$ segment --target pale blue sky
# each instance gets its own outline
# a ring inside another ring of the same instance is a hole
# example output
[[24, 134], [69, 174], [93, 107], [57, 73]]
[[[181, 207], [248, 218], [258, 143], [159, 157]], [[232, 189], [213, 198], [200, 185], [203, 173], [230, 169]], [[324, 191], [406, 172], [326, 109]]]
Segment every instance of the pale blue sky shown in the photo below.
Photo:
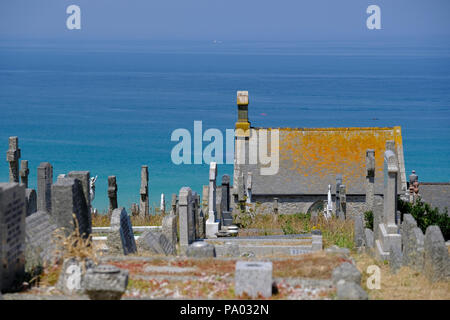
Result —
[[[404, 37], [422, 39], [439, 36], [449, 38], [450, 32], [450, 0], [442, 0], [302, 0], [38, 0], [0, 0], [0, 38], [19, 39], [19, 38], [52, 39], [67, 38], [96, 39], [187, 40], [293, 40], [333, 40], [371, 38], [387, 39]], [[82, 30], [70, 31], [66, 29], [66, 7], [71, 4], [80, 5], [82, 14]], [[373, 3], [381, 7], [383, 30], [370, 31], [366, 27], [366, 8]]]

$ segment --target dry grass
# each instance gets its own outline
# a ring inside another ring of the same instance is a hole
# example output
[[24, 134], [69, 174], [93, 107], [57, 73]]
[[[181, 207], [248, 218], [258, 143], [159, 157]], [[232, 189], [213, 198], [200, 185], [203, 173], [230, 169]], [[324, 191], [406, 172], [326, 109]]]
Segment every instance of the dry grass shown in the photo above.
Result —
[[273, 232], [277, 230], [282, 230], [281, 234], [294, 234], [309, 233], [316, 228], [322, 231], [324, 248], [334, 245], [351, 249], [354, 249], [354, 227], [352, 219], [342, 220], [333, 217], [332, 219], [327, 220], [322, 216], [318, 217], [317, 225], [314, 225], [311, 221], [309, 215], [303, 214], [281, 214], [278, 216], [271, 214], [259, 215], [255, 215], [246, 226], [245, 228], [239, 231], [239, 236], [251, 235], [255, 235], [254, 231], [248, 233], [245, 229], [259, 229], [260, 231], [258, 235], [263, 235], [280, 234], [280, 232]]
[[[131, 222], [133, 226], [158, 226], [162, 225], [163, 215], [159, 214], [149, 215], [145, 217], [139, 216], [130, 216]], [[111, 214], [106, 213], [102, 214], [92, 214], [92, 227], [109, 227], [111, 222]]]
[[[366, 254], [359, 254], [354, 256], [358, 268], [362, 274], [362, 286], [368, 293], [370, 299], [408, 300], [450, 300], [450, 281], [432, 283], [422, 274], [408, 267], [402, 267], [397, 274], [390, 274], [389, 265], [377, 261]], [[368, 289], [366, 283], [367, 279], [370, 275], [366, 273], [367, 267], [371, 265], [376, 265], [380, 267], [381, 273], [381, 288], [372, 290]]]

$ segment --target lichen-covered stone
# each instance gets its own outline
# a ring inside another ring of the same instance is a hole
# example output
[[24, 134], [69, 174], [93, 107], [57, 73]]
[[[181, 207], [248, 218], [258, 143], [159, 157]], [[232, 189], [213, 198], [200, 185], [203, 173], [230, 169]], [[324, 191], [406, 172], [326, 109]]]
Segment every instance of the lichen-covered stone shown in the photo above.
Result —
[[361, 274], [359, 270], [352, 264], [348, 262], [345, 262], [334, 269], [333, 268], [332, 275], [332, 282], [336, 285], [340, 280], [344, 280], [347, 282], [353, 282], [358, 284], [358, 286], [361, 282]]
[[445, 243], [442, 233], [438, 226], [432, 225], [426, 229], [424, 244], [424, 272], [428, 279], [433, 282], [438, 281], [445, 280], [449, 275], [449, 259], [448, 250]]
[[111, 265], [101, 265], [90, 269], [86, 272], [85, 279], [85, 290], [91, 300], [120, 300], [121, 297], [126, 290], [128, 284], [129, 270], [123, 270]]
[[188, 247], [186, 251], [186, 256], [190, 257], [201, 258], [212, 258], [216, 256], [215, 248], [214, 245], [208, 243], [203, 241], [197, 241], [188, 246]]

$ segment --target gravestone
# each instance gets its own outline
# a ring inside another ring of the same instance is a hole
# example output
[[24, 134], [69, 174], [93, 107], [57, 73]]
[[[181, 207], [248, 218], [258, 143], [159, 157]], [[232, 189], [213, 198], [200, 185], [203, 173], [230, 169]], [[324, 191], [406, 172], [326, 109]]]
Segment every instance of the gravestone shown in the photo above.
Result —
[[375, 172], [375, 151], [371, 149], [367, 149], [369, 150], [366, 150], [366, 184], [365, 188], [366, 194], [365, 203], [366, 207], [365, 210], [368, 211], [372, 211], [373, 213], [374, 207], [374, 194], [375, 190], [374, 186]]
[[[417, 223], [413, 216], [409, 214], [403, 214], [403, 221], [401, 225], [401, 232], [403, 247], [403, 253], [402, 257], [403, 261], [403, 265], [412, 267], [417, 270], [421, 270], [423, 267], [424, 243], [424, 237], [422, 231], [417, 227]], [[416, 232], [416, 228], [418, 229]]]
[[202, 208], [199, 210], [198, 221], [198, 227], [199, 225], [198, 234], [198, 239], [202, 239], [206, 238], [206, 219]]
[[26, 199], [26, 208], [27, 216], [29, 216], [37, 211], [37, 195], [35, 190], [33, 189], [28, 189], [28, 187], [25, 191]]
[[193, 192], [192, 195], [193, 201], [195, 230], [195, 239], [197, 239], [201, 238], [201, 227], [202, 229], [201, 223], [202, 223], [200, 215], [201, 211], [200, 200], [200, 195], [199, 195], [195, 192]]
[[160, 210], [161, 214], [165, 214], [165, 196], [163, 192], [161, 195], [160, 208]]
[[171, 214], [172, 214], [176, 216], [177, 216], [177, 196], [176, 194], [172, 194], [171, 205]]
[[144, 217], [149, 215], [149, 202], [148, 181], [148, 166], [144, 165], [141, 168], [141, 177], [140, 198], [140, 215]]
[[217, 186], [216, 189], [216, 214], [217, 220], [220, 220], [222, 216], [222, 211], [224, 199], [222, 199], [222, 191], [221, 186]]
[[401, 247], [401, 236], [398, 232], [398, 228], [395, 222], [395, 217], [397, 210], [397, 185], [398, 163], [394, 152], [390, 150], [386, 150], [384, 158], [384, 178], [383, 219], [378, 226], [378, 238], [375, 242], [376, 246], [376, 256], [378, 260], [389, 260], [389, 253], [391, 246], [395, 248]]
[[209, 187], [206, 185], [204, 185], [202, 189], [202, 208], [204, 213], [207, 213], [208, 211], [208, 203], [209, 191]]
[[223, 197], [225, 201], [223, 202], [224, 206], [222, 211], [230, 211], [230, 176], [226, 174], [225, 173], [222, 177], [222, 197]]
[[273, 281], [272, 274], [272, 262], [246, 261], [236, 261], [235, 280], [235, 292], [236, 296], [240, 296], [245, 293], [251, 297], [256, 298], [260, 295], [265, 298], [268, 298], [272, 296], [272, 285]]
[[346, 197], [346, 187], [344, 184], [340, 184], [339, 189], [339, 196], [340, 202], [339, 200], [340, 208], [339, 217], [341, 220], [345, 220], [347, 215], [346, 214], [346, 202], [347, 204]]
[[432, 225], [427, 227], [425, 234], [424, 243], [424, 267], [423, 271], [427, 278], [432, 282], [441, 281], [449, 279], [450, 273], [450, 266], [448, 250], [445, 243], [442, 233], [439, 227], [435, 225]]
[[93, 268], [91, 268], [86, 272], [85, 279], [85, 289], [87, 294], [91, 300], [120, 300], [121, 297], [126, 290], [128, 284], [129, 272], [128, 270], [121, 269], [111, 265], [100, 265]]
[[76, 179], [78, 179], [81, 183], [86, 204], [88, 207], [90, 213], [91, 204], [90, 197], [90, 172], [88, 171], [70, 171], [67, 176]]
[[137, 241], [137, 247], [140, 252], [144, 252], [146, 251], [154, 254], [175, 255], [176, 253], [176, 248], [170, 240], [160, 231], [148, 230], [141, 235]]
[[24, 274], [25, 258], [25, 221], [26, 215], [25, 192], [24, 186], [17, 183], [0, 183], [0, 274], [0, 291], [7, 291], [11, 289], [16, 280], [20, 280]]
[[55, 252], [56, 248], [56, 243], [54, 243], [53, 238], [54, 233], [58, 227], [51, 220], [50, 214], [44, 211], [37, 211], [26, 218], [26, 239], [25, 262], [26, 260], [25, 270], [31, 272], [36, 268], [42, 267], [47, 263], [52, 263], [56, 256]]
[[88, 238], [92, 230], [90, 213], [88, 208], [80, 180], [68, 177], [64, 178], [58, 179], [56, 183], [52, 185], [51, 189], [52, 197], [52, 208], [51, 215], [56, 224], [60, 228], [64, 228], [66, 236], [70, 235], [75, 229], [74, 214], [77, 222], [79, 234], [84, 238]]
[[14, 182], [19, 183], [19, 160], [21, 156], [21, 151], [18, 146], [18, 137], [16, 136], [12, 136], [14, 137], [9, 137], [9, 148], [7, 151], [6, 161], [9, 162], [9, 182], [13, 183]]
[[19, 171], [21, 182], [22, 183], [25, 185], [25, 188], [28, 188], [28, 179], [29, 171], [28, 164], [28, 160], [21, 160], [20, 171]]
[[163, 234], [175, 249], [177, 242], [177, 218], [174, 213], [171, 212], [169, 215], [165, 215], [163, 218], [162, 225], [162, 232]]
[[188, 187], [184, 187], [180, 189], [179, 198], [179, 226], [180, 246], [182, 250], [186, 250], [188, 245], [195, 240], [195, 226], [192, 197], [192, 190]]
[[187, 249], [186, 250], [186, 256], [196, 258], [214, 258], [216, 255], [215, 249], [214, 245], [211, 244], [203, 241], [196, 241], [189, 245]]
[[116, 176], [109, 176], [108, 179], [108, 188], [109, 208], [109, 213], [113, 213], [111, 212], [118, 207], [117, 198], [117, 193], [118, 189], [117, 187]]
[[206, 238], [216, 238], [220, 227], [219, 222], [217, 219], [216, 202], [216, 184], [217, 170], [217, 166], [216, 162], [210, 162], [209, 179], [209, 186], [208, 209], [208, 219], [206, 222]]
[[90, 259], [79, 259], [75, 257], [71, 257], [64, 260], [63, 264], [56, 286], [61, 292], [67, 295], [82, 294], [85, 292], [86, 286], [85, 277], [87, 272], [91, 269], [95, 267], [95, 263]]
[[367, 228], [365, 228], [364, 233], [365, 237], [364, 242], [365, 240], [365, 249], [368, 254], [371, 255], [373, 254], [374, 244], [374, 234], [372, 230]]
[[356, 214], [354, 217], [354, 239], [355, 247], [360, 248], [362, 248], [365, 244], [364, 222], [364, 220], [361, 214]]
[[45, 211], [51, 214], [51, 207], [52, 203], [51, 194], [51, 188], [53, 181], [53, 168], [51, 164], [47, 162], [42, 162], [37, 169], [37, 180], [38, 184], [37, 189], [37, 194], [38, 198], [37, 203], [37, 209], [40, 211]]
[[338, 174], [336, 177], [336, 194], [335, 198], [336, 204], [336, 217], [340, 217], [341, 212], [340, 199], [340, 193], [339, 195], [340, 189], [340, 185], [341, 185], [343, 181], [342, 174]]
[[111, 231], [112, 232], [108, 233], [106, 244], [109, 250], [108, 252], [113, 255], [120, 254], [128, 255], [129, 254], [136, 253], [137, 249], [131, 222], [130, 218], [127, 213], [125, 208], [121, 207], [123, 208], [114, 209], [112, 213], [111, 220]]
[[391, 245], [389, 252], [389, 265], [391, 273], [397, 273], [400, 268], [401, 268], [403, 259], [402, 256], [402, 252], [401, 243], [395, 242], [394, 241]]

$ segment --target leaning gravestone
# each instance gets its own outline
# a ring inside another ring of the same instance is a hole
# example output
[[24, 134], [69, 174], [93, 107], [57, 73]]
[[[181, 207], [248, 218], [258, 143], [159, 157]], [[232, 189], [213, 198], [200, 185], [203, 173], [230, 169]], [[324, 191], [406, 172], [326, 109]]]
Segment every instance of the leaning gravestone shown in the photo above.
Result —
[[167, 239], [172, 245], [174, 247], [176, 247], [177, 239], [177, 218], [175, 214], [171, 212], [169, 215], [165, 215], [162, 222], [162, 232]]
[[175, 255], [176, 253], [176, 249], [173, 245], [166, 237], [161, 231], [148, 230], [141, 235], [137, 241], [137, 247], [140, 252], [144, 252], [146, 251], [154, 254]]
[[25, 192], [24, 186], [17, 183], [0, 183], [0, 274], [0, 291], [4, 291], [12, 289], [13, 284], [23, 276], [25, 263], [25, 219], [26, 215]]
[[125, 208], [121, 207], [123, 208], [114, 209], [112, 213], [111, 220], [111, 231], [108, 235], [107, 239], [106, 244], [109, 250], [109, 254], [122, 254], [126, 255], [137, 251], [134, 235], [130, 218], [127, 213]]
[[78, 294], [83, 294], [86, 288], [85, 283], [85, 278], [86, 272], [90, 269], [95, 267], [95, 263], [89, 259], [85, 259], [81, 261], [74, 257], [63, 260], [63, 264], [58, 280], [56, 287], [62, 292], [67, 295]]
[[432, 225], [427, 227], [425, 235], [424, 246], [424, 273], [427, 277], [432, 282], [444, 280], [449, 276], [448, 271], [450, 267], [449, 262], [449, 257], [448, 250], [445, 243], [442, 233], [438, 226]]
[[55, 257], [56, 244], [53, 241], [53, 235], [58, 226], [53, 224], [48, 213], [44, 211], [38, 211], [26, 218], [26, 248], [25, 255], [26, 261], [25, 270], [31, 272], [36, 268], [44, 266], [45, 263], [50, 263]]
[[52, 207], [51, 216], [59, 228], [64, 228], [66, 235], [70, 235], [75, 229], [74, 213], [78, 224], [78, 231], [83, 238], [88, 238], [91, 233], [90, 213], [87, 205], [80, 180], [68, 177], [63, 178], [59, 178], [56, 183], [52, 185], [51, 189], [52, 199]]

